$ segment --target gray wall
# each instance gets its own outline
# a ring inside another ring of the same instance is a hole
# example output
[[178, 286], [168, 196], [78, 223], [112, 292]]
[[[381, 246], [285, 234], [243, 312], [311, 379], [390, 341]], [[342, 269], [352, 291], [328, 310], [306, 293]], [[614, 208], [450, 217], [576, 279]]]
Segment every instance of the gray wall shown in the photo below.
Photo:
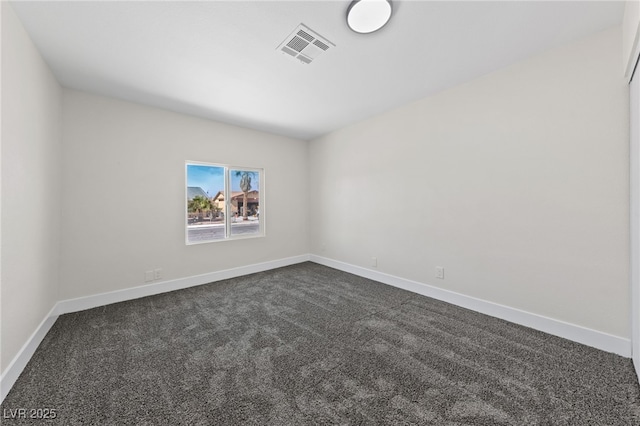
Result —
[[61, 88], [27, 35], [9, 3], [2, 1], [2, 100], [1, 193], [2, 199], [1, 214], [1, 331], [2, 337], [0, 366], [3, 373], [8, 365], [58, 300], [60, 235], [61, 163]]
[[[2, 265], [2, 372], [56, 301], [144, 285], [144, 270], [162, 268], [165, 281], [309, 253], [367, 267], [372, 256], [378, 257], [378, 270], [618, 336], [629, 338], [628, 234], [628, 91], [620, 72], [622, 53], [620, 29], [613, 29], [545, 53], [463, 85], [335, 132], [309, 143], [60, 88], [7, 3], [2, 2]], [[184, 245], [184, 160], [212, 162], [265, 168], [267, 237], [190, 246]], [[433, 279], [435, 265], [446, 267], [445, 281]]]
[[[628, 90], [621, 72], [621, 33], [618, 27], [547, 52], [452, 89], [326, 135], [310, 143], [311, 253], [368, 268], [372, 257], [377, 257], [379, 271], [629, 339], [629, 239]], [[445, 280], [434, 279], [434, 267], [445, 266]]]
[[[186, 116], [166, 111], [66, 89], [63, 102], [64, 129], [62, 251], [60, 299], [66, 299], [144, 285], [144, 271], [162, 267], [165, 280], [181, 278], [308, 253], [307, 218], [307, 146], [306, 142]], [[264, 168], [266, 188], [265, 197], [266, 237], [186, 246], [184, 233], [185, 185], [185, 160]]]

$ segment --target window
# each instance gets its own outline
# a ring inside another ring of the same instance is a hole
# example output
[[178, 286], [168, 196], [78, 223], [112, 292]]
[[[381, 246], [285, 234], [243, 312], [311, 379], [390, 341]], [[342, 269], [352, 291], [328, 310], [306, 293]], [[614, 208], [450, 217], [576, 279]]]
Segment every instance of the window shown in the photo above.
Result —
[[196, 162], [186, 162], [186, 245], [234, 239], [264, 236], [264, 205], [263, 201], [264, 187], [264, 169], [231, 166]]

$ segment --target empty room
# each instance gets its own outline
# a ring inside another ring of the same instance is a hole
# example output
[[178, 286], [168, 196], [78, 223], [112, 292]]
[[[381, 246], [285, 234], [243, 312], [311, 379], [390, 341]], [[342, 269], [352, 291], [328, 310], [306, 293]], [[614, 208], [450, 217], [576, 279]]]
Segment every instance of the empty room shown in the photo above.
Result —
[[640, 1], [430, 1], [410, 0], [242, 1], [12, 1], [1, 2], [0, 281], [0, 424], [261, 425], [640, 425], [640, 75]]

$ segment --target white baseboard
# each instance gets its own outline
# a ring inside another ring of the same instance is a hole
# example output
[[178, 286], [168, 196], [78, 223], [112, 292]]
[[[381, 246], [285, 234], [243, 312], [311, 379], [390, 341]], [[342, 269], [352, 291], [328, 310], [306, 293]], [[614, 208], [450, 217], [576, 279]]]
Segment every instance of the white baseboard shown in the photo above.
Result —
[[616, 336], [487, 301], [468, 296], [425, 284], [315, 255], [309, 254], [255, 264], [194, 276], [73, 299], [58, 302], [40, 324], [11, 362], [0, 379], [0, 403], [3, 401], [59, 315], [83, 310], [200, 285], [309, 261], [327, 266], [440, 300], [528, 327], [626, 357], [631, 357], [631, 343], [629, 339]]
[[40, 344], [58, 317], [55, 313], [55, 305], [45, 317], [9, 364], [0, 378], [0, 403], [2, 403]]
[[306, 254], [297, 256], [244, 266], [193, 276], [171, 280], [104, 293], [60, 301], [55, 306], [55, 315], [61, 315], [67, 313], [75, 312], [111, 304], [187, 288], [264, 271], [304, 262], [310, 260], [310, 256]]
[[4, 400], [45, 336], [60, 315], [139, 298], [191, 287], [277, 268], [304, 262], [310, 260], [310, 256], [306, 254], [298, 256], [255, 264], [194, 276], [125, 289], [116, 291], [61, 301], [57, 302], [11, 362], [0, 379], [0, 403]]
[[377, 281], [472, 310], [544, 332], [602, 350], [631, 358], [631, 343], [630, 339], [617, 336], [528, 312], [480, 299], [421, 283], [331, 259], [311, 254], [309, 259], [313, 262]]

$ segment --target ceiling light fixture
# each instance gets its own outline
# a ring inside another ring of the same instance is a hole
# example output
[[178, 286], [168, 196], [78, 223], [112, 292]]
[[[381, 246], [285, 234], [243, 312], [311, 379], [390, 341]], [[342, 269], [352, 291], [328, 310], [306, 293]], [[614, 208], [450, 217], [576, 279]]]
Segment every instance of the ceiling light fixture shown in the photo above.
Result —
[[391, 0], [353, 0], [350, 5], [347, 11], [347, 25], [355, 32], [365, 34], [374, 32], [382, 28], [389, 20], [392, 14], [392, 9]]

